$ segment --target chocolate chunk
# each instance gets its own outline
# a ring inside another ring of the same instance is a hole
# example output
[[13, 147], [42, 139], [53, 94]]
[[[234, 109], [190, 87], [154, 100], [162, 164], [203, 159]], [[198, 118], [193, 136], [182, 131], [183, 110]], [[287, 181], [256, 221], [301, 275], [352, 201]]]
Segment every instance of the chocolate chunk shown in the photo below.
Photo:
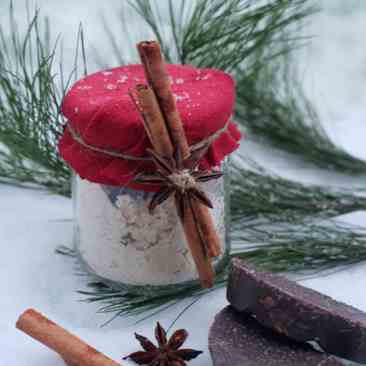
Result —
[[343, 303], [338, 302], [331, 298], [311, 289], [302, 286], [281, 276], [265, 272], [258, 271], [253, 267], [238, 259], [233, 259], [228, 286], [227, 296], [229, 301], [236, 310], [252, 313], [261, 324], [266, 326], [297, 341], [317, 341], [324, 351], [347, 359], [362, 363], [366, 362], [366, 313]]
[[209, 335], [209, 347], [213, 361], [214, 366], [310, 366], [338, 366], [343, 365], [341, 362], [326, 354], [314, 350], [310, 344], [296, 342], [261, 325], [251, 316], [247, 314], [238, 312], [229, 306], [223, 310], [216, 316]]

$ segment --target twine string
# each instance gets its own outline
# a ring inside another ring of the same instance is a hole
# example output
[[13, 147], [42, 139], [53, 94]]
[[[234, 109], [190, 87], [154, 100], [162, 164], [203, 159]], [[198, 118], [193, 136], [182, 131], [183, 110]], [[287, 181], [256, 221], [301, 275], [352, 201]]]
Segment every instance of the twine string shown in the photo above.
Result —
[[[113, 157], [127, 160], [138, 161], [150, 161], [153, 159], [149, 156], [139, 157], [127, 154], [124, 154], [115, 150], [109, 149], [103, 149], [88, 143], [84, 140], [80, 133], [79, 133], [68, 123], [66, 127], [69, 131], [73, 139], [82, 146], [92, 151]], [[190, 146], [191, 153], [198, 150], [202, 149], [210, 145], [219, 137], [226, 131], [228, 127], [230, 122], [230, 117], [223, 127], [208, 137]]]

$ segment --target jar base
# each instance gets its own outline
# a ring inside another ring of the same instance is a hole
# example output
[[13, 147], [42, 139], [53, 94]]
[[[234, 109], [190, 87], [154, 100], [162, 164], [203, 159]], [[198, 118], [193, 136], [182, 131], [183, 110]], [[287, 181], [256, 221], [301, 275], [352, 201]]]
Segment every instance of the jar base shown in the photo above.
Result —
[[[183, 290], [201, 285], [198, 279], [185, 281], [178, 283], [166, 285], [141, 285], [129, 284], [112, 280], [104, 277], [96, 273], [95, 272], [82, 257], [77, 250], [77, 258], [79, 262], [81, 268], [84, 272], [93, 277], [94, 282], [96, 280], [101, 282], [116, 291], [119, 291], [123, 293], [128, 293], [134, 295], [155, 295], [158, 293], [161, 295], [168, 294], [177, 293]], [[225, 270], [228, 264], [230, 259], [230, 253], [225, 253], [220, 259], [219, 263], [215, 267], [215, 272], [216, 276], [222, 274]]]

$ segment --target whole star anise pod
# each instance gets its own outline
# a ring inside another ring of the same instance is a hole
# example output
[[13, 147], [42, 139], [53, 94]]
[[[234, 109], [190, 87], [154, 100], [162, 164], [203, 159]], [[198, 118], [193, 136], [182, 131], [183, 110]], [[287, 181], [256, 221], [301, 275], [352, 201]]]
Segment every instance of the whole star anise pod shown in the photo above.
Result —
[[192, 206], [192, 200], [197, 200], [208, 207], [212, 208], [213, 206], [210, 200], [204, 191], [200, 188], [199, 183], [206, 182], [211, 180], [220, 178], [223, 174], [219, 171], [205, 171], [197, 169], [200, 160], [207, 150], [208, 146], [194, 152], [187, 160], [182, 160], [181, 153], [178, 148], [174, 154], [174, 158], [168, 159], [161, 156], [152, 150], [148, 150], [158, 170], [153, 173], [140, 173], [135, 178], [135, 183], [146, 184], [156, 184], [160, 186], [160, 190], [154, 194], [150, 202], [149, 207], [150, 212], [165, 201], [172, 195], [174, 196], [179, 217], [183, 219], [187, 208]]
[[168, 341], [166, 332], [159, 322], [158, 322], [155, 329], [155, 337], [158, 343], [157, 347], [147, 338], [139, 334], [135, 333], [135, 337], [139, 342], [144, 351], [135, 352], [123, 358], [124, 359], [130, 359], [139, 365], [158, 366], [182, 366], [187, 365], [185, 361], [189, 361], [200, 355], [203, 351], [192, 350], [194, 349], [180, 348], [189, 336], [186, 330], [182, 329], [175, 331]]

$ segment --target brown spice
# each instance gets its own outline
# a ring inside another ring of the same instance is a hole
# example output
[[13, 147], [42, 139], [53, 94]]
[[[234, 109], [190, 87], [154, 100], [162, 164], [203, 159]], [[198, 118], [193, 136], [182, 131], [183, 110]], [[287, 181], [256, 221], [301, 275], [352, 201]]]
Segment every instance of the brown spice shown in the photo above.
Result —
[[171, 82], [165, 66], [165, 62], [162, 55], [159, 43], [152, 41], [149, 42], [145, 41], [139, 43], [137, 46], [144, 68], [147, 80], [155, 93], [171, 138], [173, 145], [177, 147], [181, 150], [183, 158], [187, 158], [190, 153], [189, 145], [188, 145], [180, 116], [176, 106], [175, 98], [171, 90]]
[[141, 335], [135, 333], [135, 337], [139, 342], [144, 351], [137, 351], [125, 357], [124, 359], [130, 359], [140, 365], [157, 366], [185, 366], [187, 361], [189, 361], [199, 356], [203, 352], [190, 349], [182, 349], [181, 347], [189, 336], [186, 330], [182, 329], [175, 331], [168, 341], [166, 332], [159, 322], [158, 322], [155, 329], [155, 337], [158, 343], [157, 347], [147, 338]]
[[144, 125], [154, 149], [158, 154], [170, 159], [173, 155], [173, 147], [158, 103], [153, 90], [145, 85], [137, 85], [134, 93], [131, 93], [132, 98], [135, 102], [135, 104], [141, 115], [143, 117]]
[[70, 333], [35, 310], [33, 309], [27, 309], [19, 318], [16, 324], [17, 328], [56, 352], [62, 357], [69, 366], [122, 366], [118, 363], [117, 363], [87, 344], [77, 337]]
[[192, 202], [192, 209], [197, 220], [196, 221], [199, 226], [206, 244], [207, 255], [212, 258], [218, 257], [221, 253], [220, 239], [214, 224], [213, 219], [208, 207], [197, 200]]

